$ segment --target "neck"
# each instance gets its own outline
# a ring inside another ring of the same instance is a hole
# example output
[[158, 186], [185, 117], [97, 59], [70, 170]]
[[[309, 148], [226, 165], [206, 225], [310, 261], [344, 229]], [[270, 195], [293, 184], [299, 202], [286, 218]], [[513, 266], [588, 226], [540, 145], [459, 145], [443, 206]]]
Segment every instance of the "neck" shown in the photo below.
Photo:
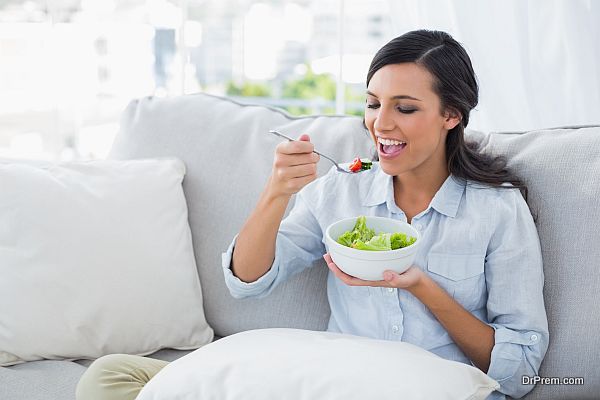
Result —
[[398, 175], [394, 176], [394, 191], [397, 196], [409, 199], [431, 199], [443, 184], [450, 174], [446, 166], [442, 168], [436, 169], [432, 168], [422, 172], [416, 171], [411, 171]]

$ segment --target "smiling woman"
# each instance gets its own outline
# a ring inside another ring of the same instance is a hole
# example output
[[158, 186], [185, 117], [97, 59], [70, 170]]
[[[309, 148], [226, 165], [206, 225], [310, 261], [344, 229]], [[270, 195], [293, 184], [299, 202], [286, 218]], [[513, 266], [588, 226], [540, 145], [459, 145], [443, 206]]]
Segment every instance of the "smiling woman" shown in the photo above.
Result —
[[[521, 189], [527, 200], [527, 189], [524, 183], [507, 169], [505, 160], [500, 157], [492, 157], [478, 152], [475, 145], [465, 141], [464, 131], [469, 121], [469, 113], [478, 104], [478, 84], [469, 56], [461, 45], [445, 32], [435, 31], [427, 34], [422, 31], [413, 31], [392, 40], [379, 50], [372, 62], [367, 75], [367, 101], [364, 122], [378, 149], [373, 159], [380, 160], [382, 168], [392, 175], [398, 175], [401, 171], [412, 170], [404, 179], [419, 179], [420, 174], [431, 174], [445, 170], [457, 177], [500, 188], [508, 187], [502, 184], [508, 182]], [[402, 136], [392, 136], [393, 131], [402, 132]], [[391, 162], [399, 156], [397, 164]]]

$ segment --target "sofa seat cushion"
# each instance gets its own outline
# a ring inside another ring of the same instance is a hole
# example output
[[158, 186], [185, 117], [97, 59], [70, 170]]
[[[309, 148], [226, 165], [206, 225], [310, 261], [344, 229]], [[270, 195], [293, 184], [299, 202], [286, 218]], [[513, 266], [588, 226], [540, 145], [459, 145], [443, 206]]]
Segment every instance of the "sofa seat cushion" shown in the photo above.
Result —
[[[75, 400], [75, 390], [80, 378], [93, 360], [82, 360], [72, 361], [58, 361], [52, 360], [34, 361], [7, 367], [0, 367], [0, 399], [13, 400]], [[145, 357], [169, 361], [173, 361], [192, 352], [192, 350], [163, 349]]]

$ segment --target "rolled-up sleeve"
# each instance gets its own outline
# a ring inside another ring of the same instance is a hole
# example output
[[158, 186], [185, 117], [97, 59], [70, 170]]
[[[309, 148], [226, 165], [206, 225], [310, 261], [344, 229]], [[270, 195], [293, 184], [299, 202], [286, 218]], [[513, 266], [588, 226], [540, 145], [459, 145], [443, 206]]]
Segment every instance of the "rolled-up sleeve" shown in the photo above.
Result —
[[495, 342], [491, 356], [491, 361], [487, 374], [500, 384], [500, 392], [515, 398], [520, 398], [533, 389], [533, 385], [524, 385], [521, 377], [538, 375], [539, 368], [547, 350], [549, 341], [548, 325], [543, 296], [544, 275], [539, 237], [534, 222], [527, 204], [517, 189], [512, 190], [502, 189], [496, 209], [497, 223], [489, 244], [485, 262], [486, 282], [488, 293], [487, 309], [489, 325], [494, 329]]
[[225, 282], [233, 298], [242, 298], [251, 297], [262, 298], [271, 293], [281, 282], [311, 266], [314, 262], [322, 257], [326, 250], [322, 242], [323, 232], [309, 204], [314, 195], [322, 196], [321, 192], [329, 176], [329, 174], [312, 182], [296, 194], [295, 202], [288, 216], [281, 222], [276, 239], [274, 260], [269, 270], [254, 282], [244, 282], [234, 275], [231, 269], [231, 264], [233, 253], [238, 235], [236, 235], [226, 252], [222, 253], [222, 266], [225, 278]]
[[258, 296], [264, 293], [266, 296], [266, 290], [270, 287], [275, 287], [274, 283], [277, 276], [279, 263], [277, 250], [273, 264], [269, 270], [262, 276], [253, 282], [244, 282], [234, 275], [231, 269], [231, 262], [236, 241], [239, 234], [236, 234], [232, 242], [226, 252], [222, 253], [222, 265], [224, 272], [226, 285], [228, 288], [232, 297], [239, 299], [247, 297]]

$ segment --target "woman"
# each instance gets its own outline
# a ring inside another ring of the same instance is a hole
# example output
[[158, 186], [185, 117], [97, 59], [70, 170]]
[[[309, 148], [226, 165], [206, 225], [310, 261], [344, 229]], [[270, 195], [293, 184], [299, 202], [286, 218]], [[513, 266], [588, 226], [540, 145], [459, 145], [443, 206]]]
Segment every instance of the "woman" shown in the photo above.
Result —
[[[470, 60], [464, 48], [445, 32], [420, 30], [406, 33], [383, 46], [374, 57], [367, 76], [367, 97], [364, 122], [378, 151], [372, 170], [353, 175], [337, 173], [334, 168], [317, 180], [316, 165], [319, 160], [307, 134], [298, 141], [280, 143], [276, 149], [272, 174], [256, 207], [222, 258], [226, 283], [233, 297], [265, 297], [280, 283], [324, 257], [331, 271], [327, 284], [331, 315], [327, 330], [382, 339], [411, 342], [445, 358], [473, 365], [498, 381], [502, 387], [491, 398], [521, 397], [533, 388], [521, 384], [522, 375], [536, 376], [548, 345], [548, 329], [542, 293], [543, 275], [540, 245], [533, 219], [519, 188], [526, 192], [524, 184], [507, 170], [503, 161], [480, 154], [463, 140], [470, 110], [478, 103], [478, 87]], [[375, 215], [405, 220], [421, 232], [421, 245], [413, 266], [401, 275], [387, 270], [382, 281], [364, 281], [344, 274], [326, 254], [322, 239], [325, 227], [337, 220], [356, 215]], [[115, 355], [99, 358], [88, 370], [78, 385], [78, 399], [134, 398], [144, 384], [167, 363], [142, 357]], [[282, 218], [293, 194], [297, 199], [287, 218]], [[259, 236], [263, 245], [255, 246]]]
[[[543, 274], [539, 238], [529, 209], [519, 190], [527, 191], [522, 182], [506, 170], [504, 161], [480, 154], [465, 142], [463, 131], [467, 125], [470, 111], [478, 103], [478, 87], [469, 57], [463, 47], [446, 33], [422, 30], [407, 33], [387, 43], [375, 56], [368, 71], [365, 124], [376, 147], [379, 160], [370, 171], [354, 175], [339, 173], [333, 168], [322, 178], [316, 179], [316, 164], [319, 160], [307, 135], [300, 136], [300, 141], [282, 143], [277, 147], [272, 174], [257, 206], [223, 258], [226, 283], [234, 297], [265, 296], [282, 281], [305, 268], [323, 255], [331, 271], [328, 277], [328, 297], [332, 313], [327, 330], [384, 339], [411, 342], [445, 358], [474, 365], [499, 382], [502, 388], [492, 397], [521, 397], [533, 387], [521, 385], [522, 375], [536, 375], [548, 345], [548, 330], [542, 292]], [[401, 275], [387, 270], [384, 281], [368, 282], [346, 275], [333, 263], [322, 242], [324, 229], [335, 220], [359, 215], [374, 215], [406, 220], [422, 233], [421, 245], [414, 265]], [[290, 198], [296, 192], [296, 202], [288, 217], [281, 221]], [[256, 246], [256, 237], [268, 245]]]

